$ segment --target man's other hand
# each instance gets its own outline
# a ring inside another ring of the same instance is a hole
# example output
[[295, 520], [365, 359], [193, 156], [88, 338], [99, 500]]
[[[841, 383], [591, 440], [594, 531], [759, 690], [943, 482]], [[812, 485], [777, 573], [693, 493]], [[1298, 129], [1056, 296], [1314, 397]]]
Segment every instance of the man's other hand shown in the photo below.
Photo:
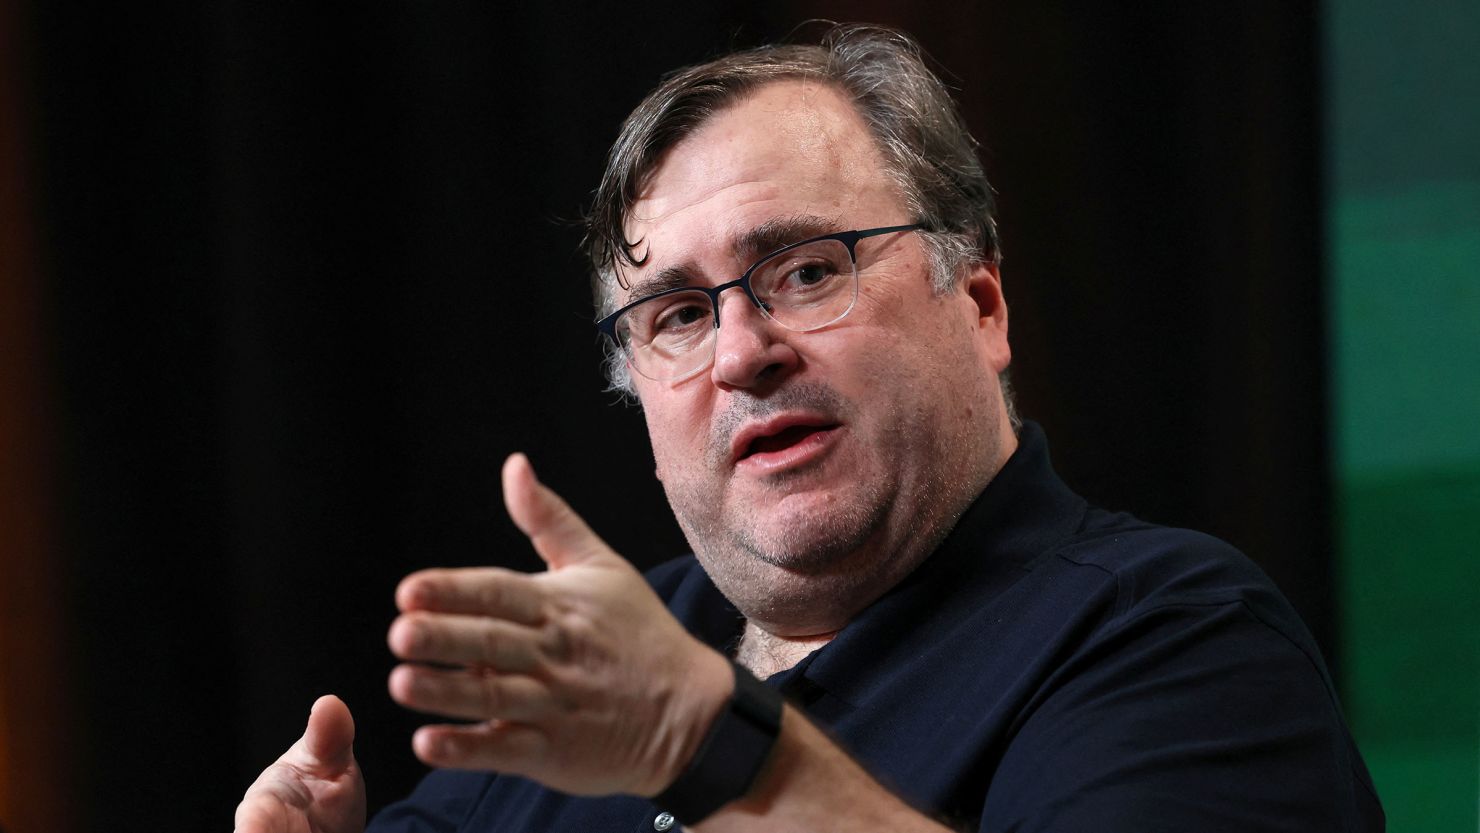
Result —
[[506, 509], [549, 568], [531, 575], [495, 568], [420, 571], [404, 579], [395, 595], [401, 613], [388, 632], [389, 647], [404, 663], [393, 670], [388, 683], [392, 698], [409, 708], [472, 723], [424, 726], [412, 738], [417, 757], [432, 766], [501, 771], [522, 775], [567, 793], [591, 795], [623, 793], [651, 796], [666, 788], [687, 765], [734, 687], [726, 659], [688, 634], [635, 569], [607, 546], [561, 498], [538, 481], [526, 457], [515, 454], [503, 466], [503, 487]]
[[364, 829], [366, 810], [364, 782], [353, 755], [354, 723], [347, 706], [334, 695], [327, 695], [314, 702], [304, 735], [272, 765], [265, 770], [247, 791], [235, 814], [235, 833], [359, 833]]

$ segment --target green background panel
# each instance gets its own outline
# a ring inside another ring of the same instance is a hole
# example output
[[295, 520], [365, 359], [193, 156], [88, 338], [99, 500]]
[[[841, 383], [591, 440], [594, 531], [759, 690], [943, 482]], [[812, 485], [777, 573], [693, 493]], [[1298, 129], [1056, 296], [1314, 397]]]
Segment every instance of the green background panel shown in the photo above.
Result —
[[1344, 700], [1394, 831], [1473, 831], [1480, 827], [1480, 441], [1480, 87], [1480, 4], [1472, 0], [1390, 4], [1367, 0], [1333, 0], [1327, 13], [1328, 170], [1333, 458], [1343, 616]]
[[1461, 461], [1480, 472], [1480, 366], [1480, 220], [1480, 184], [1476, 183], [1424, 183], [1390, 195], [1340, 195], [1332, 210], [1332, 247], [1335, 350], [1332, 356], [1336, 375], [1337, 459], [1341, 471], [1355, 474], [1416, 466], [1446, 467]]

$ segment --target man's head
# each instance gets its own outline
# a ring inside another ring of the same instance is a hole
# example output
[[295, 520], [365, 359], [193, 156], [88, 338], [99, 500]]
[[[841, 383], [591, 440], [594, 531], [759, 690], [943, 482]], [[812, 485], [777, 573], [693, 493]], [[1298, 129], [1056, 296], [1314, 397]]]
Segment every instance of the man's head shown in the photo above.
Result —
[[[607, 167], [587, 219], [586, 251], [593, 265], [593, 295], [599, 318], [613, 311], [621, 279], [618, 268], [641, 258], [641, 241], [627, 238], [628, 212], [667, 151], [726, 107], [762, 85], [788, 79], [808, 79], [844, 93], [864, 119], [884, 161], [885, 171], [903, 194], [910, 214], [924, 224], [939, 287], [953, 284], [962, 265], [975, 261], [998, 263], [1000, 254], [992, 190], [981, 167], [974, 142], [946, 88], [923, 64], [917, 46], [903, 33], [867, 26], [838, 26], [826, 34], [819, 45], [772, 46], [729, 55], [672, 74], [627, 117], [609, 154]], [[632, 393], [630, 374], [620, 350], [608, 352], [607, 373], [614, 389]]]
[[[834, 629], [908, 573], [935, 545], [1016, 446], [999, 378], [1010, 360], [989, 188], [950, 98], [903, 35], [851, 28], [835, 33], [820, 47], [775, 47], [731, 56], [672, 76], [633, 113], [619, 138], [594, 207], [588, 245], [597, 269], [597, 300], [603, 314], [672, 285], [712, 287], [729, 282], [770, 251], [812, 236], [920, 223], [926, 230], [883, 233], [856, 242], [857, 300], [843, 319], [810, 332], [789, 330], [738, 290], [719, 296], [720, 328], [709, 328], [714, 359], [701, 372], [675, 382], [619, 374], [613, 381], [633, 389], [644, 406], [658, 472], [681, 525], [709, 574], [742, 611], [774, 632], [801, 635]], [[785, 274], [799, 286], [811, 286], [815, 264], [800, 263]], [[612, 363], [625, 373], [629, 357], [620, 350]], [[710, 314], [702, 304], [682, 310], [684, 315]]]

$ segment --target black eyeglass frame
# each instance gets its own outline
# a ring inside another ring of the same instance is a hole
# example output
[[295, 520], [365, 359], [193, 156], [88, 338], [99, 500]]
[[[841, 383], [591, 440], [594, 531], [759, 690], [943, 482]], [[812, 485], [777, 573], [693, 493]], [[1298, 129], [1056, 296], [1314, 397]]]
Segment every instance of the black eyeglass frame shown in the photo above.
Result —
[[595, 326], [621, 350], [626, 350], [616, 332], [616, 323], [627, 311], [652, 300], [679, 293], [700, 291], [709, 297], [714, 315], [714, 330], [720, 328], [720, 294], [735, 287], [740, 288], [755, 307], [774, 320], [768, 307], [755, 293], [751, 285], [752, 274], [763, 264], [793, 249], [823, 241], [836, 240], [845, 245], [856, 273], [857, 266], [856, 245], [860, 240], [885, 234], [928, 229], [923, 223], [908, 224], [839, 232], [805, 239], [778, 249], [760, 258], [737, 279], [711, 287], [697, 286], [675, 287], [645, 296], [626, 305], [597, 322]]

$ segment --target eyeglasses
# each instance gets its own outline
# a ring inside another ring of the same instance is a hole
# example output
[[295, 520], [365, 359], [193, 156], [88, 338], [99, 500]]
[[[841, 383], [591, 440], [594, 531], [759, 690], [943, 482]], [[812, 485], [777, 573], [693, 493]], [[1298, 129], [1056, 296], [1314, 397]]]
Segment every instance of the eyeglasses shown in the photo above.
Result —
[[654, 293], [628, 304], [597, 323], [597, 327], [620, 347], [634, 371], [654, 381], [682, 381], [701, 371], [711, 363], [719, 326], [720, 293], [738, 286], [763, 316], [794, 332], [809, 332], [828, 326], [847, 316], [856, 302], [858, 290], [856, 247], [859, 240], [879, 235], [924, 229], [921, 223], [842, 232], [811, 238], [786, 246], [762, 258], [737, 279], [714, 287], [681, 287]]

